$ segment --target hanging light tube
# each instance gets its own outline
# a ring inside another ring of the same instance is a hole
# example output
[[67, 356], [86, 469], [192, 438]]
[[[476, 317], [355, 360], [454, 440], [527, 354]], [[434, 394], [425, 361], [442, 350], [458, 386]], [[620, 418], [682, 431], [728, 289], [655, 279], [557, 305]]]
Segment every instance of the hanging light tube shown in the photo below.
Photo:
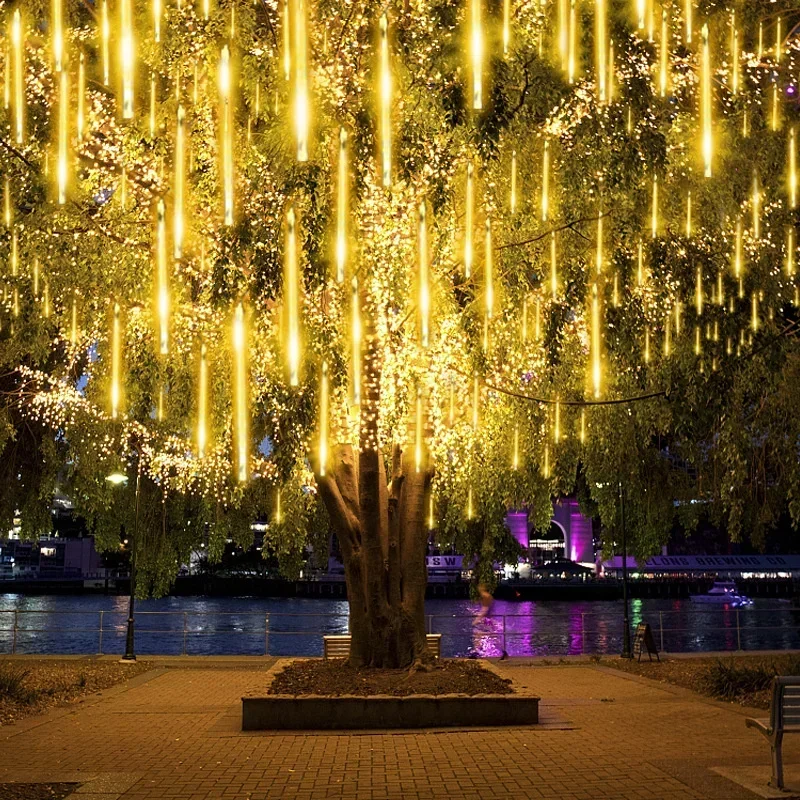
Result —
[[11, 35], [13, 60], [14, 88], [14, 105], [13, 126], [15, 143], [19, 145], [24, 143], [25, 133], [24, 128], [25, 106], [25, 84], [24, 43], [21, 17], [19, 8], [17, 8], [12, 18]]
[[220, 98], [222, 165], [223, 193], [223, 217], [225, 226], [232, 226], [234, 217], [234, 179], [233, 156], [233, 136], [234, 132], [233, 107], [231, 88], [231, 70], [229, 49], [227, 45], [222, 47], [219, 65], [219, 88]]
[[712, 124], [712, 76], [708, 26], [705, 24], [702, 29], [702, 63], [701, 86], [701, 111], [702, 133], [702, 151], [704, 166], [704, 175], [707, 179], [712, 176], [713, 143]]
[[310, 120], [310, 114], [308, 88], [307, 63], [306, 0], [295, 0], [294, 11], [294, 59], [295, 81], [295, 125], [297, 149], [297, 160], [301, 162], [308, 162], [308, 140]]
[[119, 417], [121, 401], [121, 332], [120, 307], [118, 303], [115, 303], [113, 309], [112, 324], [111, 347], [111, 377], [110, 394], [111, 418], [115, 420]]
[[470, 46], [472, 77], [472, 109], [477, 110], [482, 109], [483, 105], [482, 96], [483, 40], [481, 13], [481, 0], [471, 0], [471, 23]]
[[131, 0], [120, 0], [121, 19], [120, 40], [120, 61], [122, 77], [122, 119], [134, 119], [134, 75], [135, 49]]
[[238, 303], [235, 310], [233, 320], [234, 384], [234, 470], [238, 481], [243, 483], [249, 479], [249, 434], [248, 403], [249, 379], [247, 366], [248, 354], [248, 348], [244, 309], [242, 303]]
[[66, 69], [59, 74], [59, 114], [58, 137], [57, 180], [57, 192], [59, 205], [64, 205], [66, 201], [68, 173], [69, 109], [69, 97], [68, 74]]
[[207, 430], [208, 425], [207, 418], [208, 392], [208, 375], [207, 352], [206, 344], [202, 342], [200, 352], [198, 391], [197, 447], [198, 453], [198, 457], [201, 459], [205, 457], [206, 453], [208, 433]]
[[468, 280], [472, 276], [473, 256], [474, 202], [474, 185], [473, 166], [471, 160], [467, 165], [467, 173], [465, 209], [464, 263], [465, 269], [465, 276]]
[[157, 205], [156, 257], [157, 263], [157, 308], [159, 351], [162, 356], [169, 353], [169, 326], [170, 304], [170, 293], [167, 257], [166, 224], [164, 199], [159, 199]]
[[341, 284], [344, 280], [347, 257], [347, 217], [349, 213], [347, 147], [347, 133], [344, 127], [340, 128], [339, 143], [338, 173], [337, 190], [337, 220], [336, 243], [336, 281]]
[[352, 387], [353, 399], [353, 405], [359, 406], [361, 402], [361, 364], [362, 330], [358, 279], [354, 276], [351, 283], [351, 336], [352, 358], [352, 375], [353, 383]]
[[420, 346], [428, 349], [430, 336], [430, 284], [427, 235], [426, 210], [425, 204], [421, 202], [418, 212], [418, 246], [419, 252], [418, 301]]
[[328, 450], [329, 444], [329, 388], [328, 365], [326, 360], [323, 360], [321, 371], [320, 398], [319, 447], [318, 453], [319, 463], [318, 469], [320, 476], [325, 476], [327, 467], [329, 454]]
[[295, 209], [290, 206], [287, 216], [286, 252], [284, 298], [287, 322], [287, 363], [290, 386], [299, 386], [300, 350], [300, 334], [299, 311], [300, 279], [298, 263]]
[[392, 91], [392, 79], [389, 58], [388, 21], [385, 13], [381, 15], [380, 24], [380, 112], [381, 134], [382, 184], [385, 188], [391, 185], [392, 138], [391, 123]]

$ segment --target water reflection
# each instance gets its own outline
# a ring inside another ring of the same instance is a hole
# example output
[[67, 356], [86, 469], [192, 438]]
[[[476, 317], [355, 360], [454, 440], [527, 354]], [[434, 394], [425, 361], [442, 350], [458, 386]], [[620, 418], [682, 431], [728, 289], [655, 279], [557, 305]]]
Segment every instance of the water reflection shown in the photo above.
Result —
[[[343, 600], [196, 597], [139, 602], [136, 625], [138, 654], [225, 654], [322, 655], [322, 635], [348, 632], [348, 606]], [[426, 603], [427, 630], [441, 634], [444, 655], [499, 657], [505, 651], [511, 656], [549, 656], [620, 653], [622, 645], [623, 604], [611, 601], [553, 602], [495, 602], [488, 616], [473, 625], [479, 606], [466, 600], [431, 600]], [[757, 601], [754, 606], [740, 609], [700, 606], [684, 600], [635, 599], [631, 601], [631, 623], [649, 622], [656, 640], [667, 651], [722, 651], [800, 648], [800, 612], [788, 604], [772, 600]], [[128, 598], [112, 596], [31, 596], [0, 594], [0, 652], [89, 654], [123, 652]]]

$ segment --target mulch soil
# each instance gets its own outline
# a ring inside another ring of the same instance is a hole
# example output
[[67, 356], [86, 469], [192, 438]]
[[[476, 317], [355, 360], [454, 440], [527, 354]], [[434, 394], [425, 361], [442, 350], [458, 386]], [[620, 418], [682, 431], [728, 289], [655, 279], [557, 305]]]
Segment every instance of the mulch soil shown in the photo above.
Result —
[[769, 656], [755, 655], [741, 655], [712, 658], [697, 657], [685, 658], [665, 658], [662, 654], [660, 662], [648, 662], [645, 657], [641, 662], [619, 658], [603, 658], [600, 663], [623, 671], [686, 688], [716, 699], [726, 700], [752, 708], [769, 709], [771, 693], [770, 687], [756, 690], [731, 688], [732, 697], [719, 695], [719, 683], [712, 680], [712, 670], [720, 666], [742, 668], [763, 668], [773, 674], [794, 674], [797, 664], [797, 656]]
[[74, 783], [5, 783], [0, 785], [0, 800], [61, 800], [76, 790], [80, 784]]
[[296, 661], [288, 665], [275, 676], [267, 692], [271, 695], [305, 695], [310, 694], [337, 697], [345, 695], [369, 696], [376, 695], [406, 696], [417, 694], [441, 695], [446, 694], [505, 694], [514, 693], [510, 682], [483, 668], [480, 664], [471, 661], [441, 660], [429, 671], [416, 671], [350, 667], [343, 658], [325, 661], [321, 660]]
[[[100, 662], [87, 659], [65, 661], [49, 660], [0, 660], [0, 726], [39, 713], [50, 707], [71, 702], [80, 702], [83, 698], [120, 683], [151, 668], [147, 661], [131, 664], [121, 664], [113, 662]], [[6, 797], [0, 788], [0, 800]]]

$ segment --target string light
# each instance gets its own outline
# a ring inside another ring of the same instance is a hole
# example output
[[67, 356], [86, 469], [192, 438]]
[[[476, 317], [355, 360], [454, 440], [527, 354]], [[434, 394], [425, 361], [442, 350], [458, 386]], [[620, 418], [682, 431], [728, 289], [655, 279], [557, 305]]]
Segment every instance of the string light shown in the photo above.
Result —
[[10, 182], [10, 178], [6, 177], [4, 181], [3, 208], [3, 216], [5, 227], [9, 230], [11, 227], [13, 218], [12, 211], [11, 189]]
[[39, 295], [40, 271], [40, 264], [38, 258], [34, 258], [33, 265], [32, 275], [33, 283], [33, 294], [35, 299], [38, 299]]
[[248, 345], [244, 309], [242, 303], [238, 303], [234, 311], [232, 337], [234, 361], [234, 395], [233, 399], [234, 417], [234, 454], [235, 474], [237, 479], [241, 484], [249, 479], [249, 422], [248, 401], [249, 385], [248, 362]]
[[152, 0], [153, 26], [154, 43], [160, 43], [161, 39], [161, 19], [162, 13], [161, 0]]
[[763, 58], [763, 21], [759, 21], [758, 35], [757, 56], [758, 61], [761, 61]]
[[336, 277], [338, 284], [344, 281], [347, 256], [347, 217], [349, 209], [347, 162], [347, 131], [341, 127], [339, 139], [339, 149], [337, 195], [337, 221], [336, 244], [336, 260], [337, 272]]
[[516, 212], [517, 200], [517, 159], [516, 150], [512, 150], [511, 165], [510, 197], [510, 210], [513, 215]]
[[555, 231], [552, 231], [550, 239], [550, 280], [552, 297], [554, 301], [557, 299], [558, 291], [557, 255], [556, 244], [556, 236]]
[[558, 0], [558, 47], [561, 60], [562, 70], [568, 72], [568, 55], [570, 32], [569, 17], [569, 13], [570, 4], [569, 0]]
[[85, 61], [85, 57], [82, 50], [79, 55], [78, 78], [77, 122], [76, 129], [78, 142], [82, 142], [85, 134], [86, 118], [85, 98], [86, 88]]
[[712, 77], [708, 27], [706, 23], [702, 29], [702, 59], [701, 82], [701, 106], [702, 128], [702, 150], [704, 166], [704, 174], [706, 178], [712, 177], [713, 142], [712, 125], [712, 90], [711, 83]]
[[687, 45], [692, 43], [693, 13], [693, 0], [684, 0], [684, 17], [685, 29], [684, 38]]
[[353, 405], [359, 406], [361, 402], [361, 364], [362, 330], [358, 279], [354, 276], [351, 283], [351, 327], [352, 369], [353, 383], [352, 387]]
[[607, 92], [607, 55], [608, 51], [607, 30], [607, 19], [606, 0], [595, 0], [595, 64], [599, 103], [606, 103], [608, 99]]
[[[307, 75], [307, 68], [306, 7], [305, 0], [294, 0], [294, 71], [295, 79], [294, 116], [297, 150], [297, 160], [301, 162], [308, 162], [308, 140], [310, 120], [310, 114]], [[382, 35], [385, 24], [385, 15], [381, 19]]]
[[25, 78], [24, 45], [20, 11], [17, 7], [12, 17], [11, 36], [13, 57], [14, 89], [14, 106], [13, 127], [16, 144], [20, 145], [24, 143], [25, 133], [24, 127], [25, 107], [25, 93], [24, 86]]
[[200, 352], [198, 390], [197, 446], [198, 456], [201, 459], [205, 457], [207, 444], [208, 433], [207, 429], [208, 423], [207, 419], [208, 411], [208, 377], [207, 348], [205, 343], [202, 342]]
[[560, 444], [561, 434], [560, 406], [561, 408], [560, 400], [556, 399], [554, 406], [554, 441], [556, 444]]
[[580, 430], [579, 437], [581, 444], [585, 444], [586, 436], [586, 415], [585, 408], [582, 407], [580, 417]]
[[600, 310], [599, 303], [598, 288], [596, 283], [592, 284], [591, 301], [591, 352], [592, 374], [592, 386], [594, 398], [599, 400], [601, 392], [601, 341]]
[[550, 456], [549, 445], [545, 444], [544, 448], [543, 465], [543, 475], [546, 479], [550, 477]]
[[577, 26], [576, 0], [569, 0], [569, 32], [567, 62], [567, 66], [568, 82], [571, 84], [575, 83], [577, 66], [577, 39], [578, 35]]
[[10, 259], [11, 275], [14, 279], [18, 276], [19, 270], [18, 239], [18, 232], [15, 227], [12, 231], [10, 253]]
[[759, 240], [760, 236], [761, 196], [760, 184], [757, 172], [754, 171], [752, 189], [752, 229], [754, 238]]
[[67, 71], [61, 71], [59, 78], [59, 114], [58, 137], [57, 182], [57, 193], [59, 206], [65, 204], [66, 200], [68, 172], [69, 112], [69, 98], [68, 75]]
[[112, 323], [111, 348], [111, 371], [110, 396], [111, 418], [117, 420], [120, 414], [121, 394], [121, 362], [122, 354], [120, 310], [119, 304], [115, 303], [113, 308]]
[[737, 280], [741, 280], [743, 263], [743, 228], [741, 218], [737, 219], [735, 234], [734, 257], [733, 265], [734, 269], [734, 275]]
[[388, 24], [386, 14], [382, 14], [380, 21], [380, 111], [381, 133], [382, 181], [383, 187], [389, 187], [391, 183], [391, 161], [392, 157], [391, 128], [392, 82], [389, 59]]
[[473, 431], [477, 432], [479, 425], [479, 407], [480, 395], [479, 380], [476, 374], [473, 379], [473, 391], [472, 414], [472, 421]]
[[659, 226], [659, 193], [658, 178], [657, 174], [654, 173], [652, 185], [652, 197], [651, 220], [651, 234], [653, 239], [657, 238]]
[[691, 238], [692, 234], [692, 194], [690, 189], [687, 194], [686, 219], [686, 234], [687, 238]]
[[731, 87], [733, 96], [738, 95], [740, 80], [740, 64], [739, 41], [739, 35], [738, 31], [735, 27], [732, 34], [733, 38], [732, 54], [731, 52], [732, 68]]
[[473, 256], [474, 202], [474, 191], [473, 166], [471, 161], [467, 165], [467, 175], [465, 209], [465, 223], [464, 256], [465, 276], [468, 280], [472, 275]]
[[120, 40], [120, 62], [122, 78], [122, 119], [134, 119], [134, 89], [135, 49], [131, 0], [120, 0], [121, 19]]
[[550, 164], [549, 141], [545, 139], [543, 147], [542, 191], [541, 202], [541, 207], [542, 221], [547, 221], [549, 212], [549, 192]]
[[185, 115], [183, 106], [178, 105], [177, 118], [174, 163], [175, 172], [174, 183], [173, 255], [175, 259], [181, 259], [183, 255], [184, 225], [184, 202], [185, 146], [184, 119]]
[[233, 106], [231, 94], [231, 77], [230, 54], [228, 46], [224, 45], [221, 51], [218, 74], [220, 99], [222, 166], [223, 190], [223, 217], [225, 226], [233, 225], [234, 207], [233, 145]]
[[640, 239], [637, 246], [637, 285], [641, 287], [644, 283], [644, 267], [643, 244]]
[[494, 279], [493, 268], [492, 245], [491, 220], [487, 218], [485, 224], [485, 311], [487, 320], [492, 318], [494, 310]]
[[101, 36], [101, 51], [103, 78], [104, 85], [108, 86], [110, 82], [109, 69], [110, 71], [110, 58], [109, 54], [110, 46], [110, 25], [107, 0], [102, 0], [101, 9], [100, 34]]
[[660, 44], [660, 70], [659, 83], [660, 95], [662, 98], [666, 97], [668, 85], [669, 47], [667, 12], [665, 8], [662, 11], [661, 31]]
[[318, 457], [319, 461], [318, 469], [320, 476], [325, 476], [329, 457], [329, 387], [328, 366], [327, 361], [323, 360], [321, 371], [320, 394], [320, 411]]
[[702, 315], [704, 306], [703, 282], [702, 269], [699, 265], [696, 272], [695, 291], [695, 302], [696, 312], [698, 317]]
[[510, 0], [503, 0], [503, 27], [502, 31], [503, 53], [504, 57], [508, 55], [510, 42]]
[[288, 82], [291, 77], [291, 31], [290, 8], [289, 0], [283, 0], [282, 6], [283, 60], [283, 67], [284, 79]]
[[422, 391], [419, 385], [416, 390], [415, 423], [415, 465], [417, 473], [421, 472], [423, 456], [423, 414]]
[[517, 423], [514, 428], [512, 456], [512, 469], [516, 471], [519, 467], [520, 463], [519, 440], [519, 424]]
[[300, 282], [297, 251], [295, 210], [291, 206], [287, 214], [287, 224], [284, 297], [287, 320], [287, 364], [289, 375], [290, 386], [298, 386], [299, 382], [300, 354], [299, 306]]
[[776, 64], [780, 64], [782, 60], [783, 45], [782, 26], [782, 19], [778, 15], [776, 23], [776, 41], [775, 56]]
[[797, 166], [796, 162], [797, 156], [796, 127], [793, 126], [790, 130], [788, 142], [789, 151], [788, 166], [788, 184], [789, 206], [792, 209], [797, 208], [797, 195], [798, 185]]
[[418, 305], [420, 343], [423, 348], [429, 347], [430, 331], [430, 287], [427, 238], [426, 209], [424, 202], [419, 207], [418, 238], [419, 260], [419, 288]]
[[277, 525], [281, 524], [283, 519], [282, 512], [282, 492], [280, 488], [277, 488], [276, 493], [276, 502], [275, 509], [274, 520]]
[[596, 258], [595, 256], [596, 273], [598, 276], [602, 273], [604, 264], [604, 247], [603, 224], [603, 213], [601, 208], [598, 212], [597, 220], [596, 239]]
[[482, 85], [483, 53], [483, 39], [481, 15], [481, 0], [471, 0], [471, 21], [470, 50], [472, 74], [472, 107], [475, 111], [483, 108]]
[[790, 226], [787, 231], [786, 260], [786, 272], [789, 277], [793, 277], [795, 274], [795, 235], [794, 228]]

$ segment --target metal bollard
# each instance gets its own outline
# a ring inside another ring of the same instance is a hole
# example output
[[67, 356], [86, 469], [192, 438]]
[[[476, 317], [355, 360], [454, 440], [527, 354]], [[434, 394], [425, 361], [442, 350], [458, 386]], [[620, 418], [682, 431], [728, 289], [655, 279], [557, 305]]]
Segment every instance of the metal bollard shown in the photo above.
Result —
[[187, 612], [183, 612], [183, 650], [182, 655], [187, 656]]
[[660, 629], [660, 649], [663, 653], [664, 649], [664, 637], [663, 616], [663, 612], [659, 611]]
[[428, 615], [428, 633], [431, 634], [433, 633], [433, 615]]
[[99, 626], [98, 651], [98, 655], [103, 655], [103, 639], [104, 617], [104, 611], [100, 610], [99, 613]]

